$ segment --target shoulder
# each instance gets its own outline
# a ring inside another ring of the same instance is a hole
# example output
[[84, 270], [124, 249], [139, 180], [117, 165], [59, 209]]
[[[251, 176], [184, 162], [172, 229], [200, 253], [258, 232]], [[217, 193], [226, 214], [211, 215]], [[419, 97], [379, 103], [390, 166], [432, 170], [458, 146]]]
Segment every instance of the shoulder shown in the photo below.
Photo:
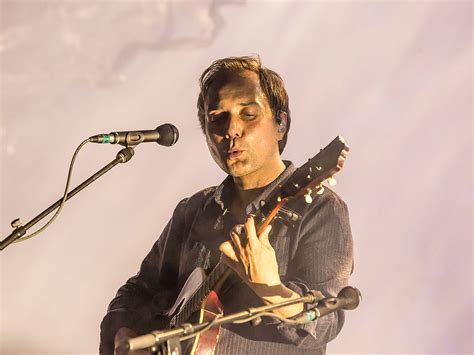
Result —
[[218, 186], [211, 186], [213, 187], [208, 187], [197, 192], [189, 197], [184, 198], [180, 201], [176, 207], [175, 212], [180, 212], [185, 214], [189, 214], [201, 210], [212, 200], [216, 190]]
[[324, 187], [324, 192], [320, 195], [316, 195], [312, 204], [311, 209], [317, 210], [321, 209], [323, 210], [332, 211], [336, 213], [343, 213], [341, 212], [347, 213], [347, 205], [343, 199], [335, 192], [328, 187]]
[[320, 229], [320, 230], [328, 228], [332, 230], [350, 234], [350, 227], [348, 207], [345, 201], [335, 192], [326, 186], [322, 195], [318, 195], [314, 192], [312, 195], [313, 200], [309, 205], [303, 200], [298, 203], [302, 209], [302, 227], [304, 230], [308, 229], [315, 230]]
[[318, 194], [314, 189], [311, 195], [311, 201], [309, 204], [304, 197], [299, 197], [295, 199], [290, 199], [288, 207], [292, 208], [300, 213], [305, 216], [309, 214], [310, 215], [315, 213], [319, 214], [325, 212], [330, 213], [328, 212], [340, 213], [344, 212], [347, 213], [347, 205], [345, 201], [335, 192], [328, 187], [324, 186], [324, 190], [322, 194]]
[[[201, 214], [209, 203], [213, 198], [216, 187], [209, 187], [197, 192], [189, 197], [184, 198], [178, 202], [172, 214], [169, 224], [169, 228], [172, 228], [186, 231]], [[185, 233], [180, 233], [184, 235]]]

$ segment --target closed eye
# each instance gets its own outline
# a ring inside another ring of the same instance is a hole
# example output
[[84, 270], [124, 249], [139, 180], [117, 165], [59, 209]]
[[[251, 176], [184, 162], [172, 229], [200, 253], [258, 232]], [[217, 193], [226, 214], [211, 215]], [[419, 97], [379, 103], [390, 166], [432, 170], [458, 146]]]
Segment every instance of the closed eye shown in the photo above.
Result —
[[221, 120], [226, 117], [226, 113], [223, 112], [223, 113], [214, 114], [210, 115], [208, 115], [208, 121], [212, 123], [215, 122], [217, 122]]
[[255, 118], [256, 116], [256, 114], [252, 113], [245, 113], [241, 114], [241, 116], [242, 117], [247, 120], [251, 120]]

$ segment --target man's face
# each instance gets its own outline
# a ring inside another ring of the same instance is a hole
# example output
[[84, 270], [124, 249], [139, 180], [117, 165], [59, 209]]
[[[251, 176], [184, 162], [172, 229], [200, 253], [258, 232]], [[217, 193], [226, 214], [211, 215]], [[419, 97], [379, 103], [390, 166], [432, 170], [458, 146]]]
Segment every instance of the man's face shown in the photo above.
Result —
[[273, 116], [267, 100], [261, 89], [259, 79], [256, 73], [248, 71], [242, 71], [235, 73], [225, 73], [217, 77], [209, 88], [205, 101], [205, 133], [208, 146], [214, 160], [223, 170], [234, 177], [241, 178], [249, 176], [256, 177], [272, 174], [276, 160], [281, 162], [277, 143], [283, 138], [283, 133], [278, 131], [278, 127]]

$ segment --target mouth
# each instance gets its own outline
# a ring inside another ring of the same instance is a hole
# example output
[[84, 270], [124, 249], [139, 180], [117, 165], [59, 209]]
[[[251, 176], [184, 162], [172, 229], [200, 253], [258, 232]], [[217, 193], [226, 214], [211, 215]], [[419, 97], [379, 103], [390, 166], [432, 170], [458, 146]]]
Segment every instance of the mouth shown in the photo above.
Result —
[[233, 149], [228, 150], [226, 154], [227, 154], [227, 159], [231, 160], [234, 159], [238, 158], [242, 153], [242, 151], [238, 149], [233, 148]]

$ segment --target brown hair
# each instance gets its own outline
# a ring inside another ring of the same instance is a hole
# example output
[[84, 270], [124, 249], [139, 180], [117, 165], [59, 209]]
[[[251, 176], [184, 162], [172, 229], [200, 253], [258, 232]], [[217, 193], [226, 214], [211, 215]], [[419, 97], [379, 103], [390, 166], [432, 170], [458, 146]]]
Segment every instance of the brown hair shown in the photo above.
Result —
[[217, 60], [212, 63], [202, 74], [199, 80], [200, 88], [200, 92], [197, 103], [199, 121], [202, 129], [204, 132], [205, 118], [205, 112], [204, 105], [206, 96], [210, 86], [217, 75], [226, 72], [244, 71], [246, 70], [254, 72], [258, 75], [261, 88], [267, 99], [273, 114], [278, 123], [280, 112], [286, 112], [287, 116], [287, 121], [285, 133], [281, 141], [279, 141], [279, 150], [281, 155], [286, 144], [288, 132], [290, 128], [291, 118], [289, 108], [289, 99], [281, 76], [272, 70], [262, 66], [261, 61], [259, 56], [243, 56], [241, 57], [230, 57]]

